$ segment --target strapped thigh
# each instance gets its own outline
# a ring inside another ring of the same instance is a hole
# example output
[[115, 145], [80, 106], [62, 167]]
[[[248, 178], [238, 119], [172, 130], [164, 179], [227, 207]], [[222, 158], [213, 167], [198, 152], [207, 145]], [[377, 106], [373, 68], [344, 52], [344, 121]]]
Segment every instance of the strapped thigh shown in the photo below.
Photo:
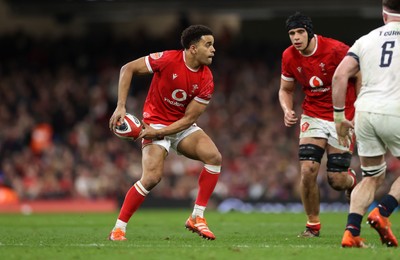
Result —
[[375, 166], [371, 166], [365, 167], [361, 166], [362, 174], [363, 177], [377, 177], [381, 175], [385, 172], [387, 165], [386, 167], [386, 162], [385, 162], [380, 165]]
[[302, 144], [300, 145], [299, 146], [299, 160], [302, 161], [307, 160], [314, 161], [320, 163], [322, 158], [325, 151], [325, 149], [324, 149], [319, 146], [312, 144]]
[[351, 159], [352, 157], [351, 153], [347, 152], [343, 153], [337, 153], [329, 154], [327, 157], [327, 171], [330, 172], [341, 172], [348, 171], [348, 169], [351, 163]]

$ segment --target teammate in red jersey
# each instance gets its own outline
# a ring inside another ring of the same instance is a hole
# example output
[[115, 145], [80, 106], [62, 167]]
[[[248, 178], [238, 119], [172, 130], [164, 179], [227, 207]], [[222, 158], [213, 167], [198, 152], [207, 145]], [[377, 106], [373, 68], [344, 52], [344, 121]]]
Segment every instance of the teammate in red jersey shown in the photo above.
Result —
[[[321, 225], [319, 215], [320, 207], [320, 193], [317, 178], [322, 158], [326, 150], [327, 156], [327, 177], [329, 185], [336, 190], [347, 190], [348, 195], [356, 184], [356, 176], [354, 171], [349, 168], [351, 162], [352, 150], [343, 146], [339, 145], [333, 119], [332, 96], [331, 82], [335, 69], [346, 54], [349, 47], [343, 43], [333, 39], [314, 34], [312, 20], [308, 17], [298, 12], [287, 19], [286, 26], [292, 45], [283, 52], [282, 59], [281, 80], [279, 94], [280, 104], [284, 113], [284, 124], [288, 127], [294, 126], [299, 120], [293, 107], [295, 88], [297, 83], [301, 85], [305, 96], [302, 106], [303, 110], [300, 121], [299, 155], [301, 176], [300, 188], [302, 201], [307, 217], [306, 229], [298, 237], [319, 237]], [[346, 117], [351, 120], [354, 115], [354, 108], [353, 104], [356, 98], [356, 89], [354, 83], [349, 82], [346, 104]]]
[[126, 102], [131, 82], [133, 76], [153, 73], [153, 77], [143, 109], [143, 122], [144, 128], [139, 136], [142, 140], [142, 164], [143, 170], [141, 178], [130, 189], [127, 193], [115, 225], [109, 236], [109, 240], [126, 240], [126, 227], [129, 220], [142, 203], [147, 195], [162, 179], [164, 162], [171, 148], [177, 152], [191, 159], [200, 161], [204, 163], [204, 167], [200, 174], [198, 182], [199, 188], [193, 211], [185, 223], [185, 227], [191, 231], [197, 233], [204, 238], [214, 240], [215, 236], [209, 229], [204, 216], [205, 209], [219, 178], [222, 160], [221, 155], [211, 138], [195, 123], [199, 117], [205, 110], [212, 97], [214, 86], [212, 73], [208, 67], [211, 63], [215, 53], [213, 33], [210, 28], [202, 25], [191, 25], [182, 32], [181, 39], [183, 50], [170, 50], [151, 54], [128, 63], [121, 68], [118, 90], [118, 103], [109, 123], [110, 130], [115, 129], [118, 121], [122, 121], [126, 112]]

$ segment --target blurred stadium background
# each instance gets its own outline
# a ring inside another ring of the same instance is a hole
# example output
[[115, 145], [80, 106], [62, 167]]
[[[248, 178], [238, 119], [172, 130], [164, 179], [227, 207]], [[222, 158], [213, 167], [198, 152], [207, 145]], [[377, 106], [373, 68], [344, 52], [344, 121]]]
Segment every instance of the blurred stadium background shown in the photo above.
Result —
[[[152, 52], [180, 48], [179, 38], [181, 30], [190, 24], [201, 23], [212, 27], [215, 32], [217, 54], [212, 65], [216, 86], [214, 99], [198, 123], [215, 141], [223, 155], [223, 170], [210, 206], [224, 210], [302, 210], [298, 190], [299, 177], [297, 156], [298, 129], [287, 129], [283, 124], [278, 98], [281, 53], [290, 44], [284, 25], [286, 17], [298, 10], [312, 17], [316, 33], [341, 40], [350, 45], [361, 35], [382, 24], [380, 2], [375, 0], [333, 1], [326, 3], [314, 0], [250, 1], [206, 0], [195, 2], [180, 0], [171, 1], [153, 0], [120, 1], [115, 0], [0, 0], [0, 212], [17, 211], [75, 210], [112, 211], [119, 206], [127, 189], [141, 174], [140, 142], [126, 142], [118, 139], [108, 130], [108, 120], [115, 108], [119, 70], [124, 63]], [[196, 192], [198, 173], [201, 165], [171, 153], [166, 162], [164, 179], [150, 194], [143, 207], [189, 207]], [[134, 78], [127, 111], [139, 115], [151, 77]], [[335, 205], [338, 209], [346, 207], [345, 195], [328, 188], [323, 163], [320, 176], [321, 198], [325, 205]], [[400, 164], [389, 156], [387, 184], [377, 193], [378, 197], [400, 173]], [[353, 167], [359, 171], [359, 162], [356, 155], [353, 159]], [[302, 95], [299, 91], [296, 103], [299, 112]]]

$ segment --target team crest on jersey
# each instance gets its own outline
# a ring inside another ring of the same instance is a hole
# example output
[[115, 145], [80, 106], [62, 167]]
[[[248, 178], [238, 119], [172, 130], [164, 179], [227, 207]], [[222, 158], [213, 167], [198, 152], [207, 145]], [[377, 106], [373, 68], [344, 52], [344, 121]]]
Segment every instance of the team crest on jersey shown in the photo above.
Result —
[[308, 127], [309, 129], [310, 124], [308, 122], [304, 122], [306, 123], [303, 123], [301, 127], [301, 131], [303, 132], [307, 131]]
[[315, 76], [314, 76], [310, 78], [309, 82], [310, 86], [314, 88], [317, 87], [321, 87], [323, 86], [323, 82], [319, 77]]
[[190, 92], [194, 93], [195, 93], [195, 92], [198, 88], [198, 84], [193, 84], [192, 87], [192, 91]]
[[322, 61], [319, 66], [320, 66], [321, 70], [321, 72], [325, 75], [327, 75], [327, 73], [325, 69], [325, 65]]
[[154, 53], [152, 53], [151, 52], [150, 57], [155, 60], [161, 58], [163, 56], [163, 52], [158, 52]]

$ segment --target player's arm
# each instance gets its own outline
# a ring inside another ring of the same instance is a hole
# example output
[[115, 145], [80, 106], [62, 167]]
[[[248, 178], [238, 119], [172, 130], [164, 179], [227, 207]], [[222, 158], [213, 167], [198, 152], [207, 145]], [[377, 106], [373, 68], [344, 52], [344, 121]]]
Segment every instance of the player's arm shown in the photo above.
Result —
[[190, 127], [194, 123], [195, 123], [200, 116], [206, 109], [207, 105], [199, 102], [195, 100], [192, 100], [187, 107], [184, 116], [180, 119], [166, 127], [161, 129], [157, 130], [149, 126], [143, 121], [144, 129], [139, 137], [139, 138], [152, 139], [156, 138], [160, 139], [167, 135], [175, 134]]
[[346, 119], [344, 111], [345, 109], [345, 104], [347, 89], [348, 80], [352, 77], [356, 76], [359, 71], [359, 66], [358, 62], [354, 57], [350, 56], [345, 56], [337, 68], [334, 74], [332, 81], [332, 97], [334, 112], [334, 120], [338, 137], [339, 144], [347, 147], [350, 145], [351, 135], [349, 129], [354, 127], [352, 122]]
[[122, 66], [120, 72], [118, 88], [118, 97], [117, 106], [114, 112], [109, 121], [109, 126], [110, 130], [114, 130], [119, 120], [122, 124], [122, 120], [126, 113], [126, 101], [128, 96], [131, 83], [133, 76], [136, 75], [150, 74], [151, 73], [147, 67], [145, 62], [145, 58], [141, 57]]
[[[338, 66], [333, 76], [332, 83], [332, 96], [333, 106], [337, 108], [344, 108], [345, 104], [347, 88], [348, 80], [353, 77], [357, 75], [361, 76], [361, 74], [358, 74], [359, 70], [359, 65], [356, 59], [351, 56], [345, 56], [344, 58]], [[359, 79], [356, 80], [359, 81]]]
[[295, 81], [288, 81], [281, 78], [280, 84], [279, 95], [279, 99], [281, 107], [284, 113], [284, 120], [285, 126], [290, 127], [296, 124], [298, 120], [298, 119], [293, 108], [293, 103], [295, 88]]
[[359, 93], [362, 85], [362, 75], [360, 70], [354, 77], [355, 79], [355, 85], [356, 95], [357, 97]]

